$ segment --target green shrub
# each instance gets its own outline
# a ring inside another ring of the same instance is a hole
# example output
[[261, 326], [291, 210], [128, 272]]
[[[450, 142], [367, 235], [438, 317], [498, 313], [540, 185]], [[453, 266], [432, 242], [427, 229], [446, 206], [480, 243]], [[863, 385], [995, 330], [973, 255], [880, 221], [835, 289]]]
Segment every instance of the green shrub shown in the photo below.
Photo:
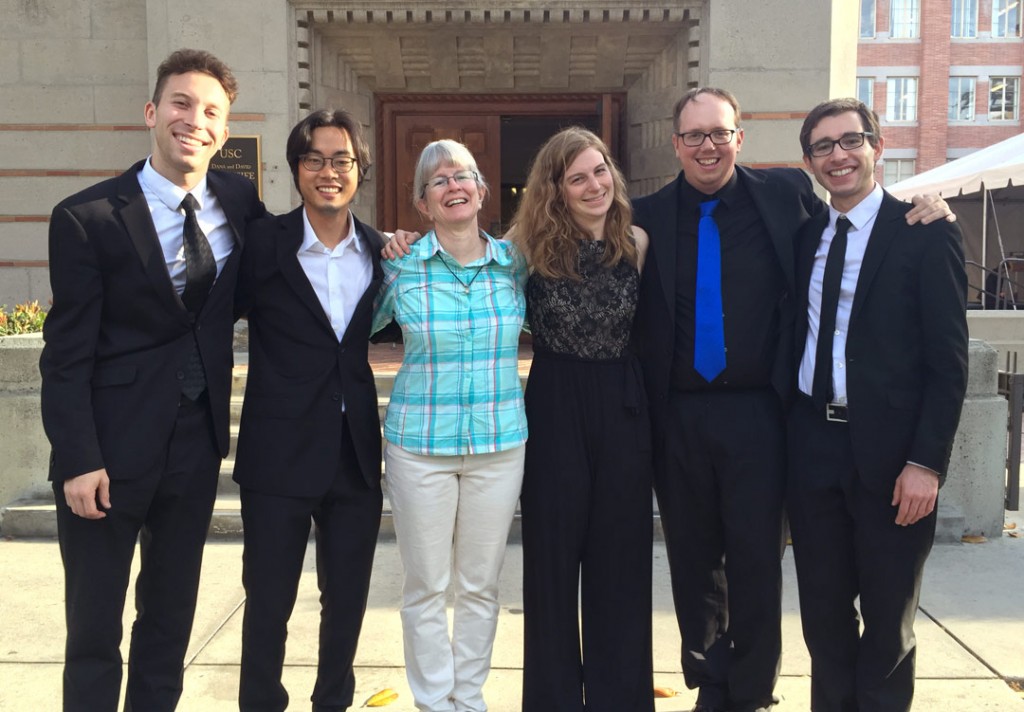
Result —
[[5, 305], [0, 305], [0, 336], [18, 334], [36, 333], [42, 331], [44, 321], [47, 313], [41, 309], [37, 300], [29, 303], [17, 305], [9, 313]]

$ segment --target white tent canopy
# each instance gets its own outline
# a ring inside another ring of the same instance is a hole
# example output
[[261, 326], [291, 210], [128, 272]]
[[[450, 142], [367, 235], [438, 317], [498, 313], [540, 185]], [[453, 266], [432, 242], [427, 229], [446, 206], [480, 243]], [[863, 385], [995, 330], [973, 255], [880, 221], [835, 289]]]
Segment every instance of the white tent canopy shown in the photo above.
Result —
[[917, 194], [940, 194], [946, 199], [958, 219], [964, 239], [964, 250], [969, 269], [969, 300], [998, 305], [997, 295], [1013, 295], [1009, 300], [1009, 308], [1021, 308], [1024, 294], [1024, 134], [1020, 134], [888, 187], [888, 191], [899, 198], [908, 199]]
[[1010, 138], [887, 187], [890, 193], [901, 199], [909, 199], [915, 194], [938, 193], [944, 197], [949, 197], [978, 192], [984, 187], [991, 190], [1013, 185], [1024, 186], [1024, 134], [1019, 134]]

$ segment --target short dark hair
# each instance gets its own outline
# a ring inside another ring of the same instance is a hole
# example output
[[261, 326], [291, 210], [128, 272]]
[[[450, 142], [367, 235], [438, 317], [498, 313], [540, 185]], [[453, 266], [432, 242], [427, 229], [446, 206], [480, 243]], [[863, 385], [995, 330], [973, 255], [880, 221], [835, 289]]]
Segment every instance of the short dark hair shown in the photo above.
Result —
[[191, 72], [197, 72], [209, 75], [220, 83], [228, 97], [229, 103], [233, 104], [237, 96], [238, 88], [237, 81], [228, 66], [214, 55], [204, 50], [186, 49], [179, 49], [167, 57], [159, 66], [157, 72], [157, 78], [152, 99], [154, 105], [159, 104], [163, 90], [169, 77], [173, 75], [179, 75]]
[[673, 134], [679, 131], [679, 122], [681, 114], [688, 103], [705, 94], [719, 98], [729, 104], [733, 109], [735, 113], [735, 123], [737, 128], [740, 126], [741, 114], [740, 106], [738, 100], [732, 93], [727, 90], [713, 87], [700, 87], [691, 89], [678, 100], [673, 110]]
[[871, 134], [867, 139], [873, 148], [878, 148], [881, 131], [878, 117], [875, 111], [856, 98], [839, 98], [823, 102], [814, 107], [807, 115], [802, 125], [799, 137], [801, 148], [804, 155], [810, 155], [810, 136], [813, 130], [822, 119], [849, 112], [857, 113], [860, 117], [864, 131]]
[[309, 151], [313, 140], [313, 133], [317, 128], [332, 127], [346, 131], [350, 139], [357, 165], [359, 184], [365, 179], [368, 170], [372, 164], [369, 147], [363, 136], [359, 122], [346, 110], [329, 110], [323, 109], [314, 111], [299, 122], [291, 131], [286, 144], [286, 159], [291, 170], [296, 188], [299, 189], [298, 173], [300, 158]]

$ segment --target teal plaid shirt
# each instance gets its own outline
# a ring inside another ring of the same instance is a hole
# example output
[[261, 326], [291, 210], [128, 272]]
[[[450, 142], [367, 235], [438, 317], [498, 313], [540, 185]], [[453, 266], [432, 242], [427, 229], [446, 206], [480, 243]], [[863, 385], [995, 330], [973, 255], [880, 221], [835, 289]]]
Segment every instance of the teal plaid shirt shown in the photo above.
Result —
[[463, 267], [443, 250], [433, 230], [413, 245], [409, 256], [383, 262], [385, 278], [375, 304], [374, 333], [394, 319], [402, 328], [405, 348], [404, 359], [398, 371], [385, 417], [384, 434], [388, 441], [408, 451], [424, 455], [459, 455], [498, 452], [516, 447], [526, 442], [527, 430], [522, 389], [518, 371], [518, 340], [525, 316], [526, 261], [511, 243], [485, 235], [487, 243], [484, 257]]

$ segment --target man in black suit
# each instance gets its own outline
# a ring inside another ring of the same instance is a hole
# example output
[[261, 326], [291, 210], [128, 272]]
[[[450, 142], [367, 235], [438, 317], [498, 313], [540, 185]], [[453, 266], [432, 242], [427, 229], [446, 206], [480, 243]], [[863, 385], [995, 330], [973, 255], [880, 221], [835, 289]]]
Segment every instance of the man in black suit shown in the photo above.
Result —
[[[805, 225], [798, 250], [799, 317], [796, 334], [799, 395], [789, 417], [790, 474], [788, 500], [805, 640], [812, 658], [812, 709], [816, 712], [906, 712], [912, 705], [916, 645], [913, 630], [923, 568], [934, 538], [937, 494], [946, 470], [966, 388], [967, 370], [966, 277], [959, 228], [945, 222], [910, 227], [903, 218], [908, 207], [885, 192], [874, 180], [875, 166], [884, 149], [876, 113], [854, 98], [821, 103], [808, 114], [799, 135], [806, 165], [832, 197], [829, 210]], [[859, 597], [863, 634], [855, 601]]]
[[204, 542], [212, 512], [220, 462], [228, 449], [228, 408], [232, 359], [233, 297], [245, 224], [265, 211], [251, 182], [207, 168], [228, 136], [227, 118], [238, 87], [228, 67], [207, 52], [180, 49], [160, 64], [153, 98], [145, 107], [145, 123], [151, 130], [153, 154], [124, 173], [64, 200], [53, 210], [48, 237], [53, 305], [44, 327], [45, 347], [41, 358], [43, 423], [52, 446], [50, 473], [57, 505], [58, 534], [65, 571], [66, 642], [63, 697], [65, 710], [115, 710], [122, 676], [121, 621], [136, 541], [140, 544], [142, 564], [136, 587], [136, 616], [131, 635], [125, 710], [173, 711], [182, 690], [183, 661], [192, 625]]
[[[738, 101], [726, 90], [699, 87], [686, 93], [675, 106], [672, 143], [683, 170], [676, 180], [654, 194], [634, 201], [634, 222], [651, 235], [637, 312], [637, 339], [650, 403], [655, 463], [655, 484], [668, 552], [676, 613], [683, 641], [682, 664], [687, 686], [700, 689], [695, 712], [747, 712], [770, 709], [780, 661], [782, 516], [785, 479], [785, 405], [793, 392], [792, 360], [796, 286], [794, 242], [802, 224], [826, 211], [803, 170], [788, 168], [752, 170], [735, 165], [743, 140]], [[707, 235], [712, 239], [711, 273], [698, 269], [700, 239]], [[707, 348], [710, 320], [717, 321], [717, 351]], [[937, 217], [948, 214], [942, 202], [919, 211]], [[714, 220], [713, 233], [700, 230], [702, 209]], [[708, 293], [721, 300], [705, 308]]]
[[381, 510], [381, 441], [377, 394], [367, 352], [373, 301], [383, 276], [379, 263], [382, 235], [358, 221], [348, 208], [371, 161], [359, 124], [345, 111], [315, 111], [294, 127], [287, 141], [287, 160], [304, 205], [286, 215], [251, 224], [239, 282], [238, 307], [249, 320], [249, 370], [234, 477], [240, 486], [244, 534], [243, 581], [247, 596], [244, 618], [239, 702], [241, 710], [285, 710], [289, 699], [281, 680], [288, 620], [295, 603], [311, 522], [315, 524], [317, 573], [321, 596], [319, 667], [312, 698], [314, 710], [345, 710], [352, 704], [355, 683], [353, 662], [366, 603]]

